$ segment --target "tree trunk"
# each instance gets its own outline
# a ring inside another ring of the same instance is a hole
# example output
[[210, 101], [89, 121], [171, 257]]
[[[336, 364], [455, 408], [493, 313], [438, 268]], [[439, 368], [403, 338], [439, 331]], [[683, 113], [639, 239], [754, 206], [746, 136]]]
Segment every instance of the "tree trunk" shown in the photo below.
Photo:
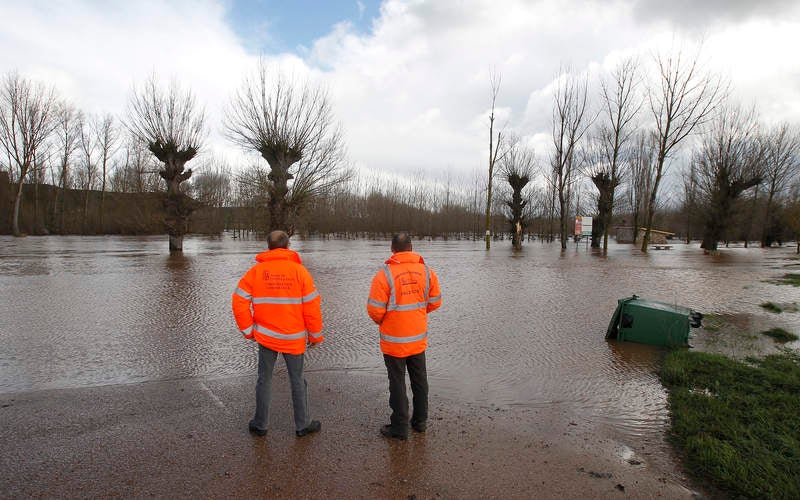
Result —
[[169, 252], [182, 252], [183, 234], [169, 234]]
[[65, 230], [65, 208], [66, 204], [65, 200], [66, 196], [66, 185], [67, 167], [65, 166], [62, 172], [61, 186], [60, 193], [61, 194], [60, 201], [60, 215], [59, 230], [60, 234], [64, 234]]
[[33, 204], [34, 202], [33, 219], [33, 227], [32, 225], [33, 234], [40, 234], [39, 215], [39, 179], [34, 168], [34, 197]]
[[19, 180], [17, 184], [17, 188], [14, 203], [12, 218], [12, 234], [15, 236], [22, 236], [19, 225], [19, 216], [22, 197], [22, 193], [23, 181], [24, 175], [21, 175]]
[[82, 233], [87, 235], [88, 229], [88, 216], [89, 194], [89, 189], [87, 188], [84, 192], [83, 214], [82, 215], [82, 228], [83, 226]]
[[659, 165], [657, 169], [656, 176], [652, 190], [650, 194], [647, 207], [645, 232], [642, 239], [641, 251], [646, 253], [650, 238], [650, 232], [652, 227], [654, 216], [658, 189], [662, 175], [664, 159], [662, 155], [659, 156]]
[[[490, 244], [491, 236], [491, 211], [492, 189], [492, 169], [490, 168], [488, 184], [487, 189], [487, 204], [485, 216], [485, 249], [490, 250], [491, 242]], [[490, 146], [491, 148], [491, 141]]]

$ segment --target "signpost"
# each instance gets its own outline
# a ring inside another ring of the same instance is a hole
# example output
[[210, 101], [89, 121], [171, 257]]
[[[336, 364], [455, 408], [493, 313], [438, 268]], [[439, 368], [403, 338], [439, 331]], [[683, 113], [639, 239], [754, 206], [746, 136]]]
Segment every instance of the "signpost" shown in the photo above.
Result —
[[[575, 233], [576, 245], [580, 238], [586, 236], [591, 239], [592, 231], [592, 226], [593, 218], [588, 216], [576, 216], [575, 223]], [[587, 241], [587, 247], [588, 245], [588, 240]]]

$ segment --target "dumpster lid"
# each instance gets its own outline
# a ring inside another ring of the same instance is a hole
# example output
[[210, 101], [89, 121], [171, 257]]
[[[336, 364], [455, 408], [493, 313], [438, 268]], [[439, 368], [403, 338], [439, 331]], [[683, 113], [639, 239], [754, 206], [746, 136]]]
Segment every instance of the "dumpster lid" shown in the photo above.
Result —
[[639, 298], [637, 295], [632, 295], [634, 296], [624, 299], [622, 299], [618, 302], [632, 305], [676, 313], [689, 315], [692, 311], [692, 309], [687, 307], [675, 304], [652, 300]]

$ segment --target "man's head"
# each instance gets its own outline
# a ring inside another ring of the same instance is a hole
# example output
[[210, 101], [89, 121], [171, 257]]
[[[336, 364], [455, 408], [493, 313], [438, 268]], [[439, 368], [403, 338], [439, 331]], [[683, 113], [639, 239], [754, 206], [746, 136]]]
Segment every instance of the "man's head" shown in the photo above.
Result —
[[399, 232], [394, 235], [392, 239], [391, 248], [392, 252], [395, 253], [408, 251], [412, 251], [412, 245], [411, 238], [409, 234], [405, 232]]
[[268, 246], [269, 250], [280, 248], [288, 248], [289, 244], [289, 237], [287, 233], [280, 230], [276, 230], [269, 233], [268, 240]]

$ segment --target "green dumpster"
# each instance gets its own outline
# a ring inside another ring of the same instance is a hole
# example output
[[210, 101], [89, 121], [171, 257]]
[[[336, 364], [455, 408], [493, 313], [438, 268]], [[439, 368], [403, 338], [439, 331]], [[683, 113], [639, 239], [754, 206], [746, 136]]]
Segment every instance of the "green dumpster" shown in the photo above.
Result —
[[655, 345], [670, 346], [684, 346], [688, 345], [690, 327], [699, 327], [703, 316], [687, 307], [640, 298], [634, 295], [620, 300], [609, 325], [606, 335], [606, 339], [614, 339]]

